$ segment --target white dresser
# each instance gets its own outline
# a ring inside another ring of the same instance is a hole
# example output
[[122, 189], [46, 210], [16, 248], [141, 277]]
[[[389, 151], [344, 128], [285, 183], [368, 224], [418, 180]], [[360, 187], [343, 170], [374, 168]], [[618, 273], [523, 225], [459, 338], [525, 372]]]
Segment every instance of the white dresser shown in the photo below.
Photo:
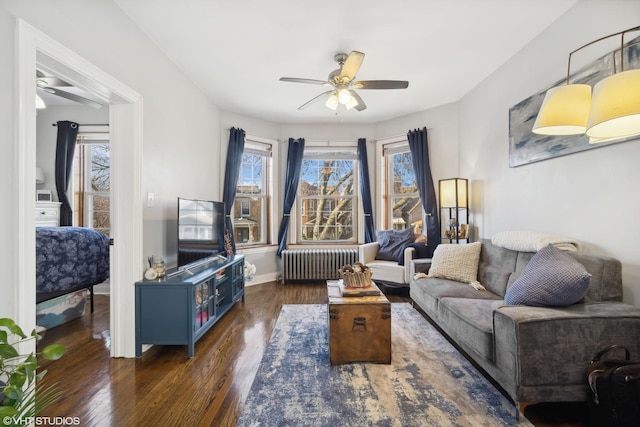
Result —
[[60, 210], [61, 202], [36, 201], [35, 208], [35, 223], [36, 227], [44, 227], [59, 226]]

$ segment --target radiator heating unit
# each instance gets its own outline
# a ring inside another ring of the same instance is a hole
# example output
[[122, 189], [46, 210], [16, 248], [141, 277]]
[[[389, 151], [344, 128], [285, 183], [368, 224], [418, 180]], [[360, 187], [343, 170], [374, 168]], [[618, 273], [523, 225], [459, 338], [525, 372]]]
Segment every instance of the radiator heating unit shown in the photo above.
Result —
[[284, 273], [284, 280], [306, 280], [339, 279], [339, 269], [346, 265], [352, 265], [358, 261], [358, 248], [351, 249], [296, 249], [284, 250], [282, 253]]

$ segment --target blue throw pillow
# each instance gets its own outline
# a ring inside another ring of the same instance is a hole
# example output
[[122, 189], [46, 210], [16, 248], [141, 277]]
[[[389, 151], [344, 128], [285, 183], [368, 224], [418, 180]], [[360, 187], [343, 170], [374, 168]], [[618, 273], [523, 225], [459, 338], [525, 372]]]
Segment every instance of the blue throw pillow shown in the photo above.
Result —
[[591, 276], [581, 264], [568, 254], [558, 249], [551, 244], [536, 253], [524, 269], [521, 275], [507, 290], [505, 296], [505, 303], [512, 305], [547, 306], [565, 306], [573, 304], [581, 300], [587, 293], [590, 284]]
[[430, 258], [433, 256], [433, 252], [427, 244], [423, 242], [414, 242], [405, 245], [403, 249], [400, 253], [398, 259], [398, 265], [405, 266], [404, 254], [404, 250], [408, 248], [414, 248], [414, 254], [413, 259], [424, 258]]
[[404, 250], [405, 246], [415, 240], [414, 232], [413, 228], [409, 228], [402, 230], [382, 230], [376, 231], [377, 242], [379, 243], [379, 250], [375, 258], [375, 259], [380, 260], [397, 261], [400, 255]]

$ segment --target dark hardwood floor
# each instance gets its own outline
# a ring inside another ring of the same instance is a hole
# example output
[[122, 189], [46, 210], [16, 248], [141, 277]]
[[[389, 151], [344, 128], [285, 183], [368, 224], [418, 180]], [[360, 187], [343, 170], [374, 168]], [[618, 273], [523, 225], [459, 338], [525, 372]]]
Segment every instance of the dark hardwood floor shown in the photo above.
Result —
[[[41, 361], [42, 369], [49, 369], [44, 382], [58, 382], [63, 395], [60, 400], [46, 409], [41, 416], [79, 417], [81, 426], [235, 426], [281, 308], [282, 304], [316, 304], [328, 302], [325, 284], [288, 284], [277, 286], [273, 283], [247, 287], [245, 303], [239, 302], [195, 345], [195, 357], [188, 359], [186, 346], [154, 346], [137, 359], [110, 358], [109, 309], [109, 297], [96, 295], [96, 307], [94, 313], [47, 331], [40, 346], [55, 342], [66, 345], [68, 351], [63, 358], [55, 362]], [[525, 415], [535, 426], [559, 426], [574, 427], [587, 425], [587, 407], [583, 404], [538, 404], [525, 407]], [[387, 295], [392, 302], [409, 302], [409, 298], [399, 295]]]

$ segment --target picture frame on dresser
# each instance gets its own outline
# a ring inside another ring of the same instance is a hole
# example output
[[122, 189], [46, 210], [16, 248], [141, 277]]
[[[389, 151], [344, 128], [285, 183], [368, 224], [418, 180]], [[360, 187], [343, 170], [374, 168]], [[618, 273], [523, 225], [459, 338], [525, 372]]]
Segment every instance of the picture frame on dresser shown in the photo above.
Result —
[[52, 197], [52, 193], [51, 190], [36, 190], [36, 201], [46, 201], [51, 202], [53, 201]]

